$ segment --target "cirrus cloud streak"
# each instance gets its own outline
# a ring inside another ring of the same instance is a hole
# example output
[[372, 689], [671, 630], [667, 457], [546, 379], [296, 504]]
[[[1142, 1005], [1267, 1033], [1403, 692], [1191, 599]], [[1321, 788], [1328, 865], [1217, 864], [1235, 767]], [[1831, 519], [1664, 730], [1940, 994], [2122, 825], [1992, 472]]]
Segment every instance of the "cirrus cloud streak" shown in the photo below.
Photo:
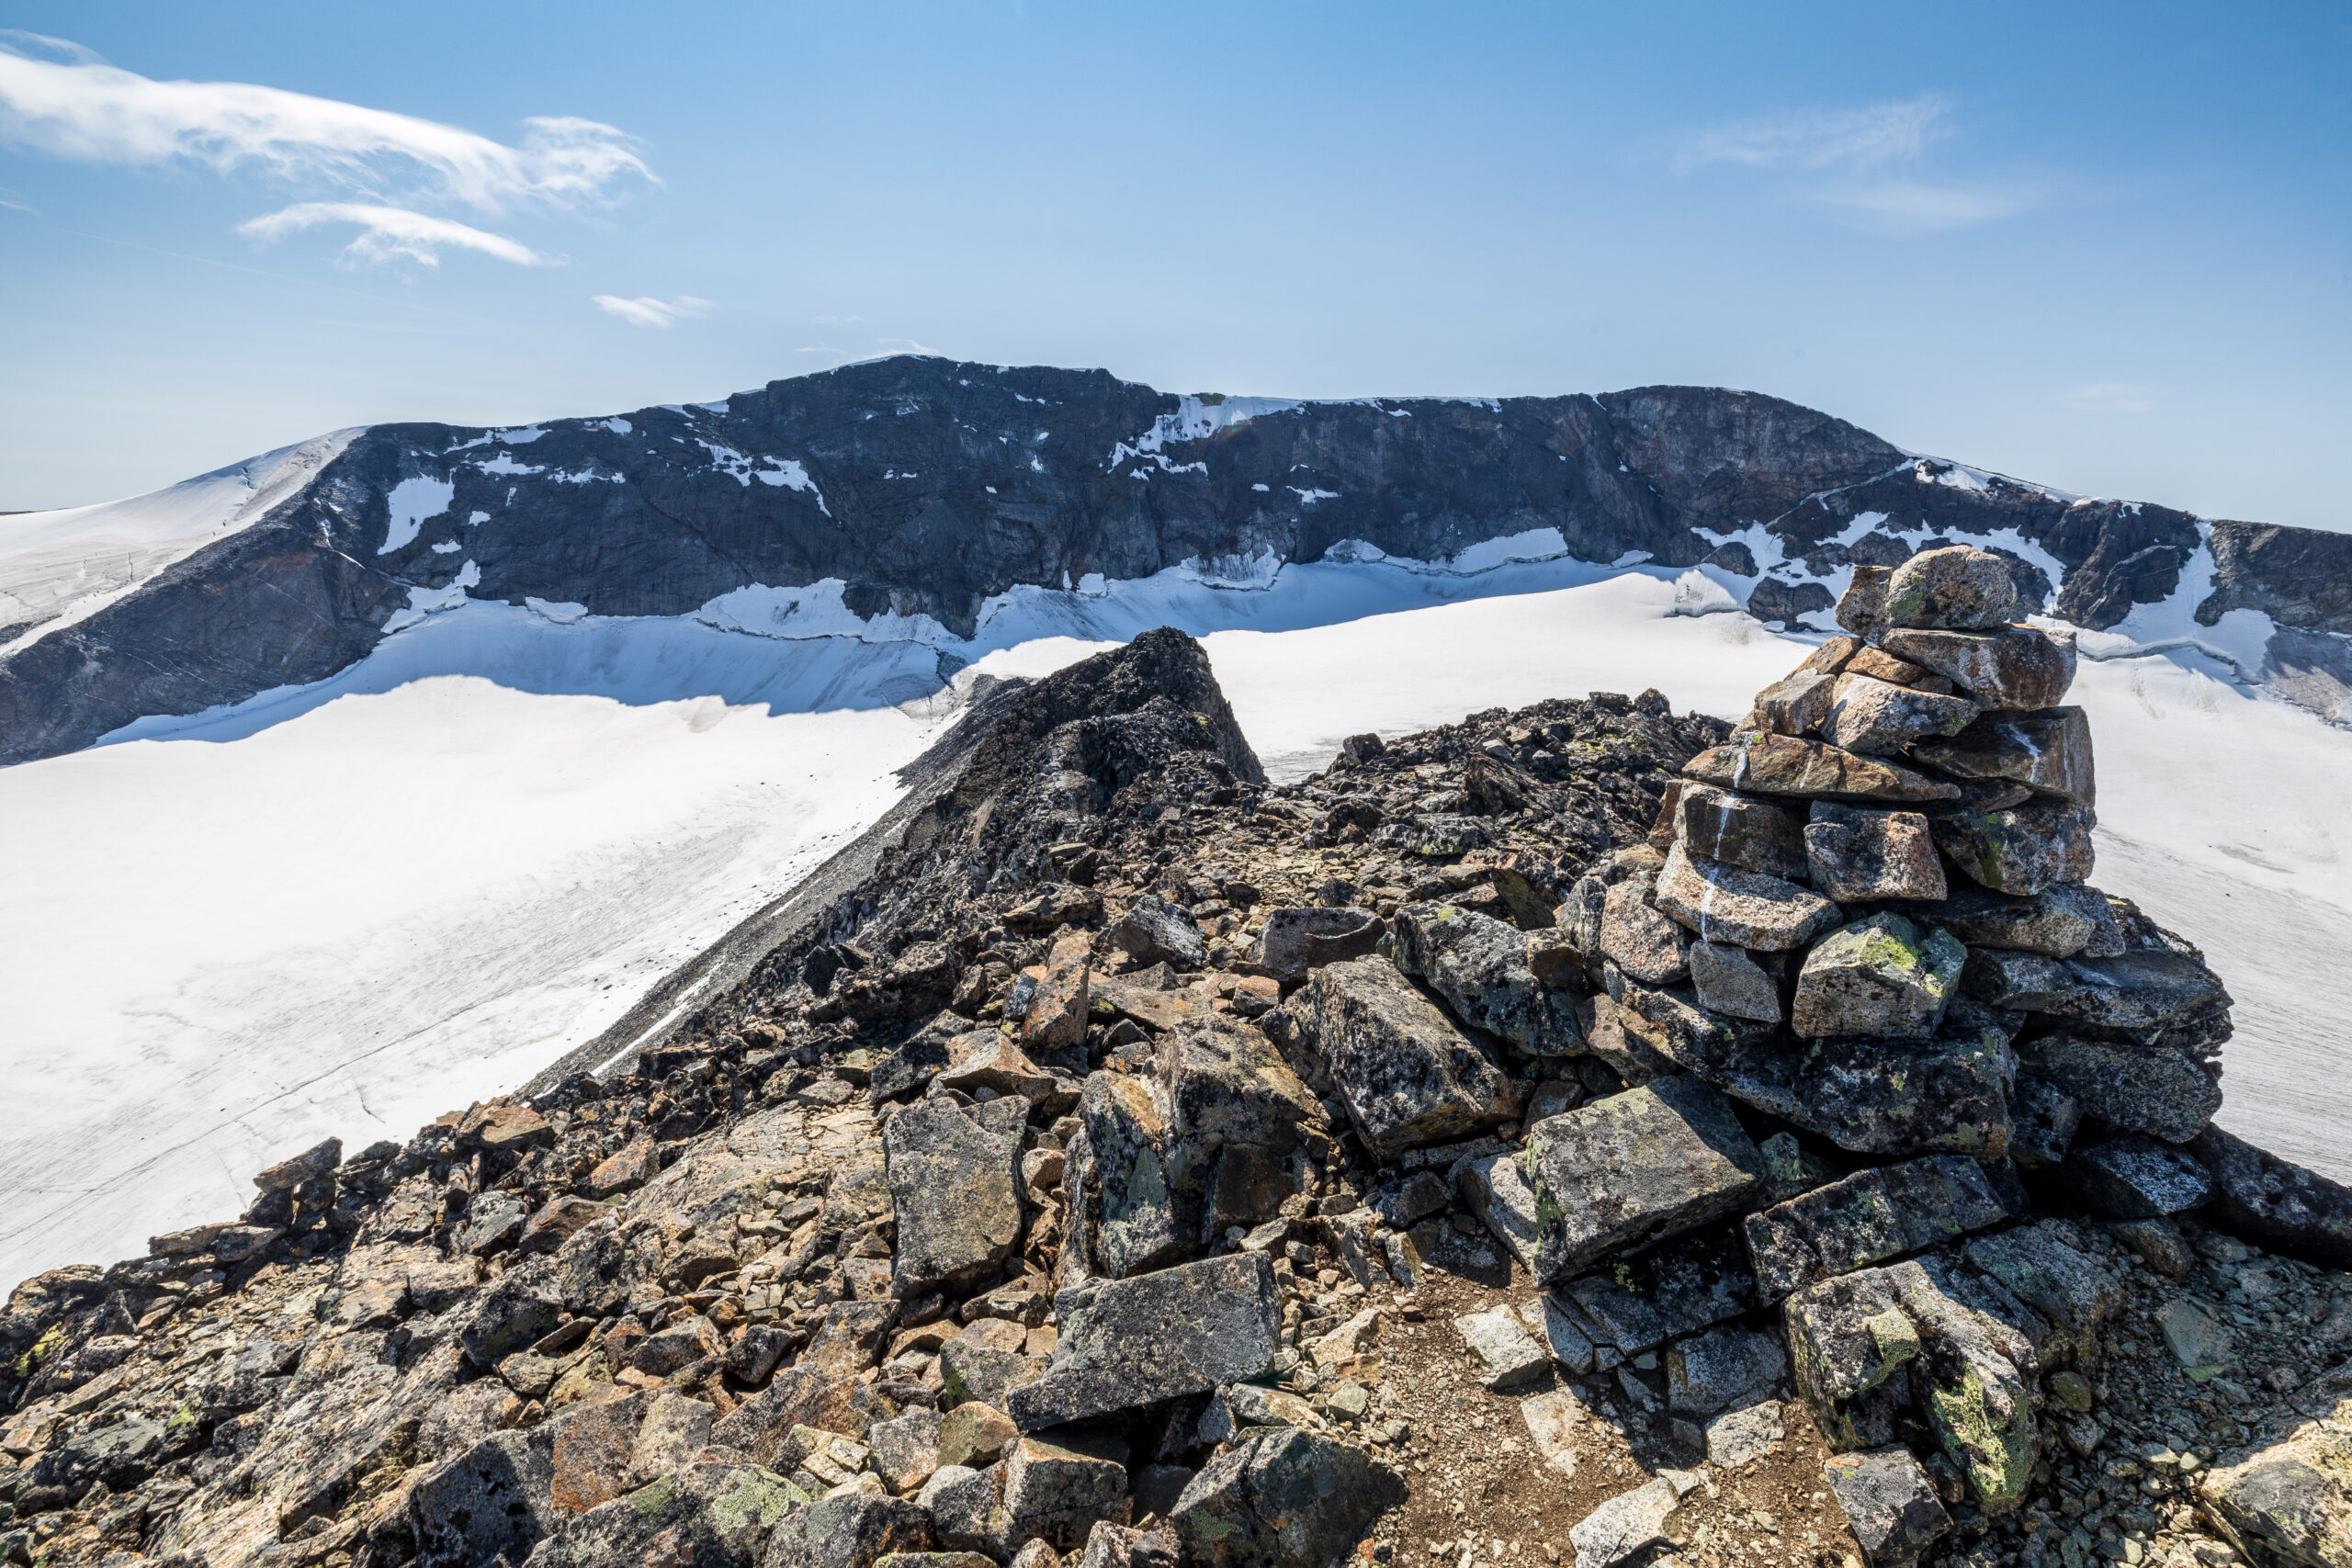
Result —
[[323, 225], [356, 223], [362, 231], [343, 249], [342, 257], [351, 263], [378, 263], [404, 258], [437, 267], [441, 248], [467, 249], [521, 265], [544, 265], [555, 261], [509, 238], [453, 220], [398, 208], [355, 202], [302, 202], [240, 224], [236, 232], [266, 244], [292, 232]]

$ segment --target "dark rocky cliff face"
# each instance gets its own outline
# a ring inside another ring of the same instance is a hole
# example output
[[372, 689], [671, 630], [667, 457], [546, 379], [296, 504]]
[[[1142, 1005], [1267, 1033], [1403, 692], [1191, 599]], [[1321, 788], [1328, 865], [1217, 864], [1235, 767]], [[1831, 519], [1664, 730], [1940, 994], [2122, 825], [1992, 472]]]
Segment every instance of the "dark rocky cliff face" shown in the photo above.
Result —
[[[1904, 558], [1921, 530], [2048, 554], [2064, 581], [2021, 559], [2021, 581], [2060, 615], [2099, 628], [2174, 591], [2199, 536], [2188, 514], [2134, 503], [2078, 501], [1909, 456], [1843, 421], [1758, 394], [1692, 387], [1497, 400], [1388, 400], [1303, 404], [1172, 396], [1096, 371], [987, 367], [907, 356], [785, 381], [717, 403], [498, 431], [412, 424], [373, 426], [265, 520], [187, 558], [126, 598], [0, 660], [0, 764], [73, 750], [141, 716], [184, 714], [331, 675], [366, 655], [422, 594], [461, 589], [474, 599], [579, 604], [598, 615], [676, 615], [751, 583], [786, 588], [837, 579], [854, 615], [928, 615], [956, 637], [972, 637], [991, 597], [1017, 586], [1142, 578], [1193, 559], [1319, 560], [1343, 540], [1423, 560], [1445, 559], [1483, 540], [1554, 527], [1578, 559], [1713, 565], [1757, 577], [1751, 547], [1715, 537], [1761, 523], [1786, 558], [1750, 588], [1754, 613], [1778, 620], [1826, 610], [1840, 567]], [[2352, 568], [2334, 536], [2258, 528], [2230, 544], [2216, 603], [2260, 604], [2291, 624], [2338, 632]], [[2325, 587], [2303, 583], [2305, 557], [2328, 550]], [[1876, 525], [1840, 543], [1868, 513]]]

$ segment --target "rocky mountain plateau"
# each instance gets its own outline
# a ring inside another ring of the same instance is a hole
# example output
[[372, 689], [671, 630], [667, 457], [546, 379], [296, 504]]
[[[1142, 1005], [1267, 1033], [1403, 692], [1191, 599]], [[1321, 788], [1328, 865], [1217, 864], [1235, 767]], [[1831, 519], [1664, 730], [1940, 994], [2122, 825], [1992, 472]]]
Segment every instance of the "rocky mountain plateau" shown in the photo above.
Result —
[[[564, 1063], [527, 1088], [354, 1153], [333, 1140], [263, 1170], [243, 1215], [153, 1238], [144, 1258], [51, 1270], [17, 1287], [0, 1324], [0, 1559], [19, 1563], [820, 1568], [1549, 1568], [2352, 1562], [2352, 1192], [2213, 1127], [2233, 999], [2194, 946], [2091, 883], [2097, 777], [2070, 634], [2024, 622], [2054, 588], [2077, 618], [2120, 615], [2199, 540], [2190, 524], [2111, 508], [2081, 519], [2065, 585], [1965, 543], [1845, 563], [1832, 636], [1735, 724], [1676, 712], [1663, 694], [1568, 695], [1401, 738], [1358, 737], [1319, 774], [1271, 785], [1194, 642], [1166, 629], [989, 698], [900, 807], [820, 875], [801, 914], [762, 930], [722, 993], [603, 1076]], [[1379, 408], [1227, 426], [1207, 479], [1120, 479], [1173, 509], [1124, 512], [1032, 565], [1141, 572], [1171, 550], [1249, 549], [1208, 500], [1227, 476], [1353, 473], [1397, 442], [1453, 441], [1473, 483], [1533, 485], [1539, 451], [1666, 558], [1694, 551], [1692, 527], [1856, 484], [1945, 500], [1857, 432], [1761, 400], [1645, 392], [1543, 406]], [[365, 497], [444, 433], [356, 441], [269, 535], [362, 627], [387, 569], [325, 564], [373, 547]], [[951, 577], [899, 590], [845, 557], [821, 562], [899, 613], [967, 617], [999, 566], [967, 551]], [[1755, 449], [1815, 453], [1727, 485], [1688, 465], [1686, 415]], [[1336, 530], [1431, 557], [1451, 542], [1435, 497], [1411, 521], [1368, 500]], [[731, 573], [665, 543], [642, 609], [698, 603]], [[81, 714], [41, 745], [80, 744], [124, 689], [96, 657]], [[512, 583], [566, 570], [558, 536], [515, 528]], [[1151, 393], [1104, 383], [1104, 437], [1166, 411]], [[307, 669], [358, 646], [322, 631]], [[852, 491], [808, 461], [831, 507]], [[1576, 425], [1578, 460], [1542, 444]]]

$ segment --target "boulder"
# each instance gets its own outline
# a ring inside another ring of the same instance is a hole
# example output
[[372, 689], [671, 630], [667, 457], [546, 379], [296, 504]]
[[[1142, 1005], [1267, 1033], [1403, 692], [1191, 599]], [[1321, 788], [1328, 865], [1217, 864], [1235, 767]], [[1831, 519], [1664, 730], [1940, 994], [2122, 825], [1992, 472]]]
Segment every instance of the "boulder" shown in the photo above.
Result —
[[1537, 1278], [1546, 1285], [1567, 1279], [1604, 1254], [1704, 1224], [1743, 1208], [1765, 1183], [1763, 1160], [1720, 1092], [1693, 1077], [1678, 1076], [1600, 1100], [1535, 1124], [1530, 1131], [1524, 1161], [1536, 1194], [1540, 1234]]
[[2035, 1014], [2075, 1026], [2123, 1032], [2138, 1035], [2180, 1021], [2211, 1017], [2230, 1006], [2231, 998], [2201, 959], [2167, 949], [2136, 949], [2110, 958], [2077, 957], [2060, 961], [2025, 953], [1985, 951], [1973, 954], [1962, 982], [1970, 995], [1991, 1007]]
[[1782, 1016], [1780, 983], [1746, 948], [1702, 941], [1690, 947], [1690, 966], [1693, 988], [1700, 1005], [1707, 1010], [1734, 1018], [1766, 1023], [1778, 1023]]
[[1597, 936], [1598, 953], [1645, 984], [1665, 984], [1687, 974], [1687, 952], [1690, 938], [1682, 927], [1652, 906], [1650, 896], [1655, 885], [1630, 879], [1606, 889]]
[[2207, 1126], [2188, 1146], [2214, 1178], [2214, 1216], [2233, 1232], [2283, 1252], [2336, 1269], [2352, 1269], [2352, 1189], [2253, 1146], [2220, 1127]]
[[1835, 608], [1834, 615], [1837, 625], [1856, 637], [1876, 644], [1890, 625], [1886, 606], [1892, 569], [1883, 565], [1856, 564], [1849, 583]]
[[1375, 957], [1337, 963], [1315, 971], [1307, 986], [1306, 1011], [1324, 1063], [1360, 1136], [1377, 1157], [1391, 1158], [1413, 1146], [1454, 1141], [1512, 1118], [1519, 1109], [1512, 1085], [1483, 1046], [1464, 1033], [1390, 964]]
[[[1181, 1546], [1172, 1532], [1164, 1528], [1146, 1532], [1106, 1521], [1094, 1524], [1076, 1568], [1178, 1568]], [[1171, 1504], [1193, 1473], [1177, 1468], [1169, 1479], [1182, 1482], [1164, 1500]], [[1143, 1480], [1136, 1484], [1136, 1503], [1148, 1508]], [[1174, 1467], [1152, 1466], [1149, 1471], [1169, 1471]]]
[[1906, 1420], [1923, 1419], [1982, 1506], [1993, 1513], [2012, 1508], [2024, 1498], [2038, 1450], [2032, 1391], [2039, 1367], [2030, 1342], [2020, 1331], [1962, 1302], [1946, 1290], [1942, 1279], [1914, 1261], [1838, 1276], [1808, 1287], [1789, 1299], [1783, 1314], [1799, 1389], [1830, 1447], [1844, 1452], [1894, 1442]]
[[868, 1431], [869, 1466], [894, 1495], [904, 1495], [921, 1486], [939, 1466], [943, 1418], [936, 1410], [917, 1405], [890, 1420], [874, 1423]]
[[940, 1086], [971, 1095], [984, 1089], [998, 1096], [1019, 1095], [1036, 1102], [1056, 1092], [1054, 1076], [1037, 1065], [1008, 1036], [994, 1028], [957, 1035], [947, 1043], [947, 1061], [933, 1077]]
[[1492, 1392], [1511, 1390], [1548, 1373], [1553, 1362], [1548, 1351], [1529, 1336], [1513, 1308], [1502, 1304], [1479, 1313], [1454, 1316], [1453, 1326], [1478, 1362], [1480, 1382]]
[[[1989, 1156], [2006, 1151], [2011, 1124], [2006, 1091], [2015, 1070], [2007, 1033], [1986, 1010], [1961, 998], [1951, 1004], [1937, 1037], [1922, 1042], [1857, 1036], [1791, 1043], [1771, 1030], [1711, 1016], [1673, 993], [1629, 987], [1612, 1017], [1630, 1041], [1637, 1039], [1653, 1055], [1703, 1078], [1740, 1100], [1860, 1153], [1906, 1155], [1945, 1151]], [[1596, 1055], [1606, 1032], [1595, 1029]]]
[[1572, 1306], [1598, 1337], [1628, 1357], [1748, 1314], [1758, 1306], [1752, 1273], [1747, 1267], [1734, 1225], [1727, 1223], [1709, 1225], [1672, 1237], [1600, 1271], [1574, 1280], [1553, 1294]]
[[1048, 1360], [988, 1343], [986, 1334], [975, 1334], [948, 1340], [938, 1351], [943, 1396], [953, 1404], [977, 1402], [1002, 1407], [1014, 1391], [1031, 1385], [1045, 1374]]
[[1423, 983], [1448, 1003], [1460, 1020], [1505, 1039], [1527, 1054], [1544, 1055], [1573, 1055], [1583, 1048], [1572, 995], [1540, 984], [1529, 961], [1527, 935], [1505, 921], [1447, 903], [1421, 902], [1400, 908], [1392, 918], [1391, 957], [1400, 972]]
[[1838, 677], [1830, 709], [1822, 729], [1823, 738], [1844, 750], [1864, 756], [1897, 756], [1917, 740], [1957, 735], [1977, 718], [1981, 709], [1966, 699], [1891, 682], [1867, 675], [1849, 672]]
[[1842, 902], [1889, 899], [1943, 900], [1949, 890], [1926, 816], [1912, 812], [1873, 810], [1815, 801], [1804, 832], [1804, 843], [1812, 886], [1824, 897]]
[[627, 1468], [629, 1487], [639, 1487], [680, 1469], [708, 1442], [716, 1413], [709, 1404], [664, 1389], [651, 1394], [631, 1441]]
[[1094, 1286], [1063, 1324], [1050, 1371], [1038, 1382], [1011, 1393], [1003, 1408], [1024, 1432], [1101, 1416], [1262, 1375], [1280, 1347], [1280, 1303], [1271, 1263], [1262, 1253], [1238, 1253]]
[[1812, 947], [1800, 972], [1791, 1011], [1791, 1026], [1798, 1035], [1813, 1039], [1861, 1036], [1913, 1041], [1934, 1036], [1969, 956], [1962, 944], [1939, 929], [1925, 932], [1901, 915], [1883, 912], [1838, 930]]
[[874, 1421], [889, 1418], [898, 1412], [868, 1384], [851, 1378], [829, 1376], [810, 1367], [797, 1364], [776, 1372], [767, 1387], [741, 1403], [713, 1425], [712, 1441], [745, 1454], [758, 1464], [773, 1466], [794, 1427], [803, 1426], [862, 1438]]
[[1021, 1021], [1021, 1042], [1032, 1049], [1054, 1049], [1080, 1043], [1084, 1038], [1091, 999], [1089, 987], [1091, 940], [1084, 931], [1066, 931], [1053, 940], [1046, 964]]
[[932, 1096], [896, 1111], [882, 1128], [885, 1167], [896, 1231], [895, 1276], [904, 1294], [967, 1285], [998, 1269], [1013, 1252], [1023, 1231], [1018, 1166], [1022, 1135], [1018, 1125], [1003, 1129], [945, 1096]]
[[1001, 1466], [979, 1472], [958, 1465], [942, 1465], [922, 1486], [914, 1499], [933, 1519], [933, 1538], [939, 1544], [952, 1549], [987, 1551], [994, 1545], [990, 1524], [1001, 1509], [1002, 1471]]
[[2123, 933], [2105, 896], [2081, 883], [2058, 883], [2028, 898], [2005, 895], [1967, 881], [1956, 886], [1935, 908], [1903, 910], [1916, 918], [1932, 919], [1971, 948], [2011, 949], [2059, 958], [2076, 956], [2113, 957], [2124, 952]]
[[2143, 1135], [2131, 1134], [2073, 1149], [2064, 1167], [2081, 1195], [2097, 1212], [2122, 1220], [2150, 1219], [2186, 1212], [2202, 1205], [2212, 1195], [2213, 1181], [2202, 1164], [2186, 1150]]
[[1708, 1461], [1723, 1469], [1737, 1469], [1770, 1454], [1785, 1435], [1781, 1404], [1775, 1400], [1766, 1400], [1717, 1416], [1706, 1423], [1704, 1431]]
[[1324, 1568], [1353, 1549], [1374, 1517], [1405, 1500], [1406, 1485], [1399, 1476], [1362, 1450], [1295, 1427], [1255, 1432], [1205, 1465], [1181, 1495], [1169, 1518], [1189, 1562], [1198, 1568]]
[[844, 1490], [822, 1497], [780, 1520], [771, 1530], [762, 1568], [872, 1568], [877, 1560], [890, 1553], [928, 1550], [934, 1540], [931, 1514], [916, 1502], [858, 1490]]
[[643, 1486], [586, 1512], [563, 1517], [530, 1557], [534, 1568], [624, 1568], [665, 1558], [701, 1564], [749, 1564], [760, 1562], [775, 1525], [811, 1502], [808, 1494], [783, 1477], [754, 1465], [714, 1460], [694, 1460], [672, 1467]]
[[1787, 1358], [1779, 1336], [1725, 1325], [1676, 1342], [1668, 1352], [1666, 1362], [1669, 1409], [1687, 1414], [1706, 1416], [1770, 1395], [1788, 1370]]
[[[253, 1177], [253, 1184], [264, 1193], [288, 1191], [334, 1173], [342, 1161], [342, 1145], [339, 1138], [329, 1138], [303, 1152], [266, 1168]], [[526, 1108], [510, 1108], [520, 1111], [536, 1122], [540, 1120]]]
[[1457, 1162], [1449, 1174], [1464, 1202], [1532, 1274], [1536, 1265], [1539, 1233], [1536, 1201], [1514, 1154], [1503, 1153], [1466, 1157]]
[[1865, 1169], [1748, 1216], [1743, 1222], [1744, 1235], [1757, 1277], [1759, 1298], [1774, 1303], [1810, 1284], [1900, 1256], [1907, 1245], [1890, 1194], [1877, 1169]]
[[1802, 668], [1757, 694], [1750, 721], [1752, 727], [1764, 732], [1796, 737], [1817, 733], [1828, 717], [1838, 681], [1834, 673]]
[[2260, 1544], [2256, 1560], [2336, 1568], [2352, 1562], [2352, 1401], [2341, 1401], [2327, 1419], [2301, 1424], [2278, 1441], [2241, 1455], [2204, 1476], [2198, 1495], [2247, 1545]]
[[1972, 1232], [1984, 1230], [2018, 1217], [2029, 1205], [2012, 1168], [2004, 1160], [1941, 1155], [1882, 1166], [1877, 1171], [1890, 1197], [1905, 1249], [1922, 1251]]
[[2164, 1046], [2140, 1046], [2084, 1039], [2069, 1033], [2055, 1033], [2019, 1045], [2019, 1065], [2071, 1099], [2079, 1110], [2114, 1131], [2147, 1134], [2171, 1144], [2186, 1144], [2208, 1124], [2222, 1104], [2222, 1092], [2211, 1073], [2184, 1052]]
[[1002, 1411], [978, 1401], [968, 1401], [957, 1404], [942, 1416], [936, 1446], [940, 1466], [962, 1466], [977, 1470], [995, 1463], [1011, 1446], [1019, 1430]]
[[1925, 1470], [1906, 1449], [1892, 1446], [1865, 1452], [1833, 1455], [1824, 1465], [1824, 1477], [1861, 1546], [1869, 1568], [1909, 1568], [1931, 1544], [1950, 1529], [1952, 1523]]
[[510, 1562], [521, 1562], [561, 1517], [551, 1496], [555, 1432], [547, 1425], [529, 1429], [497, 1433], [428, 1472], [410, 1488], [404, 1506], [419, 1568], [473, 1568], [503, 1552]]
[[1924, 629], [1889, 629], [1878, 642], [1886, 651], [1948, 678], [1982, 708], [2000, 710], [2041, 710], [2061, 705], [2075, 671], [2075, 645], [2071, 636], [2059, 640], [2031, 626], [2011, 626], [1989, 632]]
[[[2023, 1336], [2045, 1369], [2096, 1358], [2103, 1327], [2125, 1302], [2123, 1285], [2079, 1230], [2064, 1220], [2048, 1220], [1970, 1239], [1961, 1252], [1968, 1275], [1942, 1275], [1949, 1289]], [[1984, 1280], [1998, 1286], [1997, 1292], [1978, 1289]]]
[[1143, 964], [1164, 962], [1180, 970], [1196, 970], [1206, 963], [1206, 938], [1190, 911], [1148, 892], [1136, 899], [1111, 932], [1112, 941]]
[[2096, 805], [2096, 774], [2090, 730], [2086, 711], [2075, 705], [2031, 711], [1991, 713], [1947, 739], [1925, 739], [1910, 750], [1915, 759], [1943, 773], [1970, 780], [2007, 780], [2087, 807]]
[[1682, 768], [1685, 778], [1746, 793], [1872, 803], [1908, 804], [1958, 799], [1960, 787], [1891, 762], [1863, 757], [1821, 742], [1767, 733], [1741, 733], [1724, 745], [1702, 751]]
[[1833, 903], [1794, 883], [1693, 857], [1678, 842], [1658, 878], [1655, 897], [1657, 908], [1704, 940], [1758, 951], [1781, 952], [1798, 948], [1837, 923], [1840, 913]]
[[1575, 1556], [1575, 1568], [1613, 1568], [1670, 1538], [1680, 1510], [1680, 1495], [1669, 1480], [1662, 1477], [1605, 1501], [1570, 1529], [1569, 1536]]
[[1885, 616], [1891, 627], [1982, 630], [2002, 628], [2016, 612], [2018, 595], [2007, 560], [1988, 551], [1967, 546], [1951, 546], [1919, 551], [1894, 568], [1886, 586]]
[[1800, 820], [1791, 810], [1774, 801], [1684, 780], [1675, 806], [1675, 835], [1690, 854], [1742, 870], [1792, 879], [1805, 874], [1805, 857]]
[[1358, 908], [1284, 907], [1268, 911], [1261, 940], [1259, 966], [1264, 973], [1286, 984], [1305, 980], [1314, 967], [1373, 954], [1385, 931], [1385, 922], [1371, 910]]
[[2056, 797], [2038, 797], [2018, 806], [1940, 815], [1930, 820], [1935, 845], [1963, 873], [1986, 889], [2028, 897], [2064, 883], [2080, 883], [2091, 874], [2095, 858], [2091, 831], [2097, 818], [2087, 807]]
[[1130, 1517], [1125, 1442], [1114, 1434], [1074, 1431], [1046, 1437], [1031, 1431], [1012, 1444], [1003, 1462], [1003, 1498], [1001, 1514], [990, 1520], [1000, 1552], [1008, 1559], [1027, 1541], [1044, 1540], [1062, 1551], [1083, 1542], [1099, 1521], [1125, 1525]]

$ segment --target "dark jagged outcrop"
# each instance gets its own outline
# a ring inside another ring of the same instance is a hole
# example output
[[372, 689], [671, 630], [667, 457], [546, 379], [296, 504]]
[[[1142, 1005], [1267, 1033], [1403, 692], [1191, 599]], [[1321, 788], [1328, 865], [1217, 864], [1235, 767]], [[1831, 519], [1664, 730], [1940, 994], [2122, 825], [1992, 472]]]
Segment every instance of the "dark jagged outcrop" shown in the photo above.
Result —
[[[1141, 578], [1191, 561], [1213, 572], [1245, 562], [1315, 562], [1346, 540], [1417, 560], [1446, 560], [1480, 541], [1554, 528], [1577, 559], [1714, 565], [1754, 577], [1755, 552], [1712, 537], [1761, 524], [1787, 558], [1751, 587], [1757, 614], [1781, 620], [1826, 608], [1820, 579], [1853, 563], [1891, 565], [1942, 535], [2048, 553], [2063, 581], [2017, 560], [2034, 604], [2096, 628], [2173, 592], [2199, 538], [2194, 519], [2157, 506], [2074, 499], [1905, 454], [1844, 421], [1760, 394], [1676, 386], [1547, 398], [1287, 403], [1165, 394], [1105, 373], [899, 357], [782, 381], [709, 405], [662, 407], [504, 431], [421, 423], [372, 426], [253, 525], [193, 553], [128, 595], [0, 659], [0, 764], [73, 750], [141, 716], [187, 714], [345, 670], [435, 595], [582, 605], [601, 616], [680, 615], [752, 583], [784, 589], [837, 581], [841, 607], [861, 618], [928, 616], [949, 637], [970, 638], [996, 594]], [[2335, 633], [2352, 573], [2332, 536], [2259, 529], [2218, 543], [2217, 607], [2267, 606], [2290, 628]], [[1869, 513], [1880, 518], [1850, 543], [1835, 542]]]

